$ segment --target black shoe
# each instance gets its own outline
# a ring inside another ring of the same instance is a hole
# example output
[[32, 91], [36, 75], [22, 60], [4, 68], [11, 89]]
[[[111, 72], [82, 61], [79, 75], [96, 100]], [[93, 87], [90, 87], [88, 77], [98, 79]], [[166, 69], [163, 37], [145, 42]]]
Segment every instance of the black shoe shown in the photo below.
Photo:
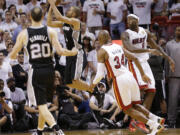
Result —
[[106, 118], [103, 118], [105, 124], [106, 124], [111, 128], [116, 128], [117, 127], [115, 123], [111, 120]]

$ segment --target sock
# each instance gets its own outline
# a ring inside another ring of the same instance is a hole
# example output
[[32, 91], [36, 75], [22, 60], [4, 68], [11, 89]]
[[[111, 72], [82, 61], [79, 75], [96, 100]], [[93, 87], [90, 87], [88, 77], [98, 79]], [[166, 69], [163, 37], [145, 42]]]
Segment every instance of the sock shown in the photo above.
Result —
[[153, 129], [154, 126], [157, 126], [157, 123], [153, 121], [150, 119], [149, 119], [146, 124], [147, 125], [151, 128], [149, 129]]
[[53, 126], [52, 129], [58, 131], [60, 129], [58, 125], [57, 124]]
[[149, 113], [149, 119], [153, 120], [153, 121], [157, 122], [159, 117], [151, 113]]

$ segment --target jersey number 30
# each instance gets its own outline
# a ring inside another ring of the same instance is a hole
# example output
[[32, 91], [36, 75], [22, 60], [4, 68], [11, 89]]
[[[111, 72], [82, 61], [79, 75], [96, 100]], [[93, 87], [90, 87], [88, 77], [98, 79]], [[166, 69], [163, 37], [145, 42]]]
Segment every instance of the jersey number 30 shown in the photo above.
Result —
[[117, 56], [115, 56], [114, 60], [116, 63], [116, 65], [114, 67], [117, 69], [119, 69], [123, 63], [124, 66], [125, 63], [124, 56], [123, 54], [120, 61], [120, 58]]
[[43, 43], [42, 45], [36, 44], [32, 44], [30, 48], [31, 50], [31, 58], [34, 59], [40, 58], [45, 57], [43, 58], [50, 57], [51, 54], [50, 45], [49, 43]]

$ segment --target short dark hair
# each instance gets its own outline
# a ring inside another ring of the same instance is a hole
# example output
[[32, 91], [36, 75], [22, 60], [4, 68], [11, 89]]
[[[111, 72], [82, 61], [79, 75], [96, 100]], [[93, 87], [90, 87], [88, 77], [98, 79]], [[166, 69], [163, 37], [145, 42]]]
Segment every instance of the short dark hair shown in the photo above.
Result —
[[31, 15], [32, 19], [36, 22], [39, 22], [42, 18], [43, 15], [42, 10], [40, 7], [34, 7], [31, 11]]
[[8, 84], [13, 81], [15, 82], [15, 78], [11, 77], [6, 80], [7, 84]]

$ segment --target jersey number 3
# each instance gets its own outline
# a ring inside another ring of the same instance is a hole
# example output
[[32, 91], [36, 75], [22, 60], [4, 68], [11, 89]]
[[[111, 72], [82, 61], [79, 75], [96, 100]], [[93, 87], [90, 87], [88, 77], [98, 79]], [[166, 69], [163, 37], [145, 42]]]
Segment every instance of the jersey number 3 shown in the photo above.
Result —
[[36, 44], [32, 44], [30, 48], [31, 50], [31, 58], [34, 59], [40, 58], [45, 57], [43, 58], [50, 57], [51, 54], [50, 45], [49, 43], [43, 43], [42, 45]]
[[120, 58], [117, 56], [115, 56], [114, 60], [116, 63], [116, 65], [114, 67], [117, 69], [119, 69], [123, 63], [123, 66], [125, 64], [124, 55], [122, 55], [121, 60], [120, 62]]

